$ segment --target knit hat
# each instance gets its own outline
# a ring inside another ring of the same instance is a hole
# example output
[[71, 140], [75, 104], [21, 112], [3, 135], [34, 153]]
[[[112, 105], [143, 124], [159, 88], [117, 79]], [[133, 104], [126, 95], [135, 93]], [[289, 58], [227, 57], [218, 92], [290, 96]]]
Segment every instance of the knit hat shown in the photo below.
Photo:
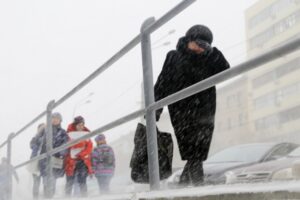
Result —
[[207, 26], [201, 25], [195, 25], [189, 29], [186, 33], [186, 37], [190, 39], [190, 40], [197, 41], [202, 41], [206, 42], [211, 45], [213, 41], [213, 35], [211, 31]]
[[85, 123], [85, 121], [83, 117], [82, 116], [78, 116], [74, 118], [73, 124], [78, 125], [76, 124]]
[[101, 135], [98, 135], [95, 139], [96, 142], [102, 141], [106, 139], [104, 134], [99, 134]]
[[56, 118], [60, 120], [62, 123], [62, 115], [60, 113], [56, 112], [52, 114], [52, 118]]

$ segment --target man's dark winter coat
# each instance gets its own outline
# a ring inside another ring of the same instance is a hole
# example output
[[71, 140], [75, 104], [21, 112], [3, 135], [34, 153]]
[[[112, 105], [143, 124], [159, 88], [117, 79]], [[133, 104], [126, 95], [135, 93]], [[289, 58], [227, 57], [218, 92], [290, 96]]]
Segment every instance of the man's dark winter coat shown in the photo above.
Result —
[[[178, 143], [182, 159], [187, 160], [195, 159], [203, 161], [207, 159], [207, 157], [214, 129], [214, 121], [216, 109], [216, 87], [212, 87], [168, 106], [172, 124], [174, 128]], [[199, 55], [190, 51], [187, 47], [189, 41], [194, 41], [186, 37], [184, 37], [179, 40], [176, 50], [170, 51], [167, 55], [162, 71], [155, 85], [155, 97], [156, 101], [168, 96], [212, 76], [229, 68], [229, 65], [223, 55], [215, 46], [210, 53], [205, 55]], [[157, 111], [157, 119], [161, 115], [162, 109]]]
[[[31, 148], [32, 148], [34, 153], [33, 153], [32, 157], [36, 156], [37, 154], [38, 149], [40, 149], [40, 154], [42, 154], [46, 152], [46, 139], [45, 128], [40, 134], [32, 139], [31, 144]], [[53, 148], [56, 148], [68, 142], [68, 137], [65, 130], [63, 129], [59, 126], [52, 126], [53, 134]], [[41, 174], [41, 176], [46, 176], [47, 165], [47, 161], [48, 160], [44, 159], [39, 161], [39, 167]], [[64, 170], [63, 168], [61, 169], [53, 169], [53, 173], [56, 178], [61, 177], [64, 175]], [[65, 158], [66, 154], [67, 154], [67, 150], [64, 150], [55, 154], [54, 153], [54, 157], [61, 158]]]

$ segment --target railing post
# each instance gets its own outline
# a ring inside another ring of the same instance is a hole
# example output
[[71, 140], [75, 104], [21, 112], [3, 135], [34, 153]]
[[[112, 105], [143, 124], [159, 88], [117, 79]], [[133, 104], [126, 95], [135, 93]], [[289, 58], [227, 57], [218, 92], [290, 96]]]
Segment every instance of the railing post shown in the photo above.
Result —
[[13, 171], [11, 170], [13, 170], [11, 159], [12, 161], [11, 157], [12, 153], [11, 154], [12, 146], [12, 138], [14, 137], [14, 133], [12, 133], [8, 136], [7, 143], [7, 165], [8, 171], [7, 169], [8, 175], [8, 182], [7, 195], [7, 199], [10, 200], [12, 199], [13, 185]]
[[46, 118], [47, 116], [46, 121], [46, 150], [48, 155], [47, 158], [47, 166], [46, 173], [47, 171], [46, 178], [46, 184], [47, 184], [45, 188], [46, 191], [44, 191], [47, 198], [48, 197], [52, 197], [53, 195], [54, 190], [53, 169], [53, 162], [52, 155], [48, 154], [53, 148], [53, 139], [52, 120], [52, 111], [54, 107], [55, 103], [55, 101], [53, 100], [48, 103], [46, 113], [47, 111]]
[[[153, 190], [159, 190], [160, 186], [158, 151], [157, 139], [156, 124], [155, 110], [147, 110], [146, 115], [147, 139], [147, 144], [149, 173], [150, 189]], [[154, 96], [153, 79], [152, 60], [151, 45], [151, 41], [150, 34], [145, 31], [148, 26], [155, 22], [154, 16], [144, 22], [141, 28], [141, 44], [142, 54], [143, 72], [145, 103], [146, 109], [150, 105], [154, 103]]]

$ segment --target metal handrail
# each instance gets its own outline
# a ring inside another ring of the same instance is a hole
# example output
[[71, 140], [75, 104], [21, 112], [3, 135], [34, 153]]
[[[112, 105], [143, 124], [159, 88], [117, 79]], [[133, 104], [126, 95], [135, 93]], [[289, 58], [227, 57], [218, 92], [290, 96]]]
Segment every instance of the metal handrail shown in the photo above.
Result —
[[84, 140], [88, 139], [106, 131], [116, 127], [125, 123], [141, 116], [145, 114], [148, 109], [155, 110], [171, 104], [188, 97], [192, 95], [200, 92], [206, 89], [214, 86], [219, 83], [223, 82], [232, 78], [259, 67], [260, 66], [277, 58], [288, 54], [300, 48], [300, 38], [298, 38], [271, 50], [258, 56], [225, 71], [205, 80], [199, 82], [189, 87], [171, 95], [151, 105], [145, 109], [141, 109], [127, 115], [116, 120], [97, 129], [90, 133], [83, 136], [64, 145], [54, 149], [47, 153], [41, 155], [30, 160], [20, 164], [15, 167], [17, 169], [31, 162], [42, 159], [47, 157], [47, 155], [52, 155], [68, 148]]
[[[56, 108], [88, 84], [106, 70], [117, 61], [135, 47], [141, 42], [141, 34], [139, 34], [135, 37], [120, 50], [115, 54], [96, 70], [81, 82], [75, 87], [62, 97], [56, 102], [53, 108]], [[150, 26], [145, 30], [147, 34], [153, 33], [155, 31], [183, 10], [196, 1], [197, 0], [184, 0], [181, 2], [156, 21]], [[27, 124], [15, 133], [12, 139], [13, 139], [19, 135], [36, 122], [46, 115], [46, 111], [44, 111], [41, 113]], [[6, 145], [7, 144], [7, 140], [0, 145], [0, 149]]]

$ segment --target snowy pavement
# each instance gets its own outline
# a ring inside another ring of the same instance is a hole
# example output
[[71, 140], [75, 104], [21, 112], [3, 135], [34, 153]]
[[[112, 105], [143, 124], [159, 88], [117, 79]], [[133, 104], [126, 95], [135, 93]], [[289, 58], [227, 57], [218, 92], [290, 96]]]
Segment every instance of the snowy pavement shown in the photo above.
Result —
[[212, 196], [228, 194], [259, 193], [267, 193], [281, 191], [300, 192], [300, 181], [292, 181], [294, 182], [289, 182], [267, 183], [246, 184], [232, 185], [226, 185], [208, 186], [193, 188], [189, 188], [174, 190], [151, 192], [141, 193], [137, 195], [140, 199], [151, 199], [164, 198], [187, 197], [199, 197]]
[[[124, 200], [157, 199], [190, 199], [193, 197], [199, 199], [212, 199], [220, 199], [217, 197], [231, 194], [235, 194], [235, 199], [239, 199], [238, 196], [244, 194], [266, 193], [281, 192], [291, 192], [300, 193], [300, 181], [293, 181], [291, 182], [264, 183], [249, 184], [229, 185], [206, 186], [194, 188], [185, 188], [181, 189], [167, 190], [151, 192], [129, 193], [120, 194], [116, 194], [97, 196], [91, 196], [85, 199], [89, 199], [114, 200]], [[212, 198], [206, 198], [210, 196]], [[282, 197], [278, 199], [283, 199]], [[68, 200], [67, 198], [63, 200]]]

